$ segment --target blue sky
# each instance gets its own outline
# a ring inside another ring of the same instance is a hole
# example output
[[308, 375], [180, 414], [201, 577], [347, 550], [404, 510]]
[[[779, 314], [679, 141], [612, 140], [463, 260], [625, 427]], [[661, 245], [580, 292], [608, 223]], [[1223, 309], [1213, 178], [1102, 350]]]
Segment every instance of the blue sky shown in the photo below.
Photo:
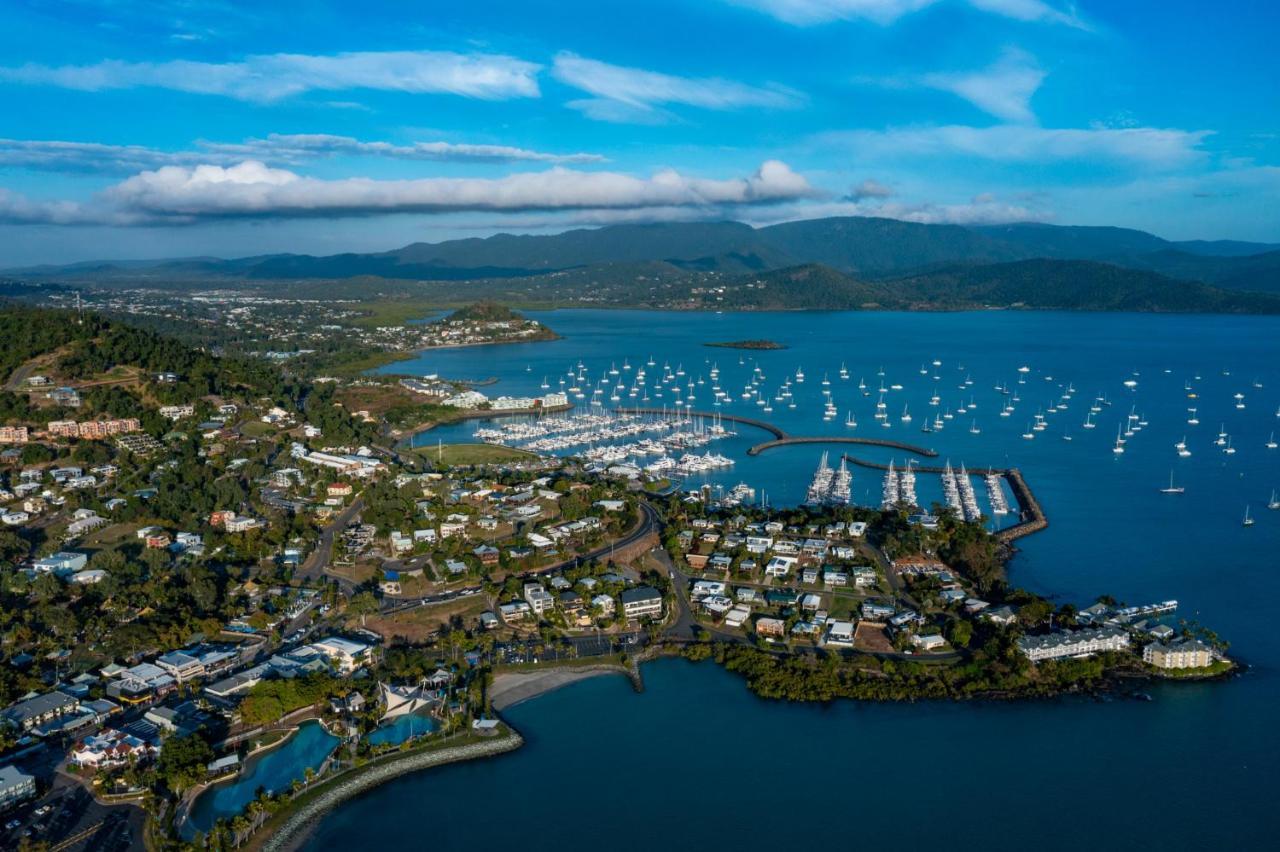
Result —
[[510, 232], [546, 232], [613, 222], [733, 218], [757, 224], [828, 215], [881, 215], [925, 222], [981, 223], [1024, 220], [1137, 227], [1174, 239], [1219, 238], [1280, 241], [1280, 60], [1274, 47], [1280, 7], [1270, 2], [994, 0], [706, 0], [357, 3], [103, 0], [8, 0], [0, 49], [0, 265], [110, 258], [382, 250], [410, 242]]

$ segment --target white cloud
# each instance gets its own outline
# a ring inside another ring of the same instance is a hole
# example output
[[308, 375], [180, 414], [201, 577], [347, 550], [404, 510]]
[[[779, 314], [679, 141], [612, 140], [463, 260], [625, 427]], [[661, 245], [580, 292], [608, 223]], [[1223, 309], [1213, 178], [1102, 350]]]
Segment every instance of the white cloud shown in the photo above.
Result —
[[0, 138], [0, 166], [56, 172], [131, 173], [172, 165], [187, 166], [206, 164], [231, 165], [250, 158], [273, 163], [293, 163], [337, 156], [368, 156], [403, 160], [489, 163], [536, 162], [555, 164], [605, 163], [606, 158], [599, 154], [581, 153], [559, 154], [503, 145], [456, 143], [439, 141], [415, 142], [403, 145], [324, 134], [272, 134], [262, 139], [249, 139], [239, 143], [201, 141], [197, 143], [198, 150], [166, 151], [144, 146], [53, 140], [20, 140]]
[[263, 139], [249, 139], [242, 143], [201, 142], [201, 147], [210, 152], [242, 159], [247, 157], [272, 161], [298, 161], [319, 157], [350, 155], [372, 156], [415, 161], [537, 162], [564, 164], [599, 163], [607, 160], [602, 155], [590, 153], [558, 154], [503, 145], [459, 143], [436, 141], [397, 145], [392, 143], [363, 141], [350, 137], [325, 134], [271, 134]]
[[167, 152], [144, 146], [95, 143], [55, 140], [30, 140], [0, 139], [0, 167], [12, 167], [43, 171], [127, 173], [169, 165], [200, 163], [200, 155], [195, 152]]
[[49, 201], [29, 199], [19, 194], [0, 188], [0, 224], [46, 224], [67, 225], [97, 223], [106, 223], [108, 219], [85, 211], [79, 203], [71, 201]]
[[779, 161], [766, 161], [751, 177], [717, 180], [688, 177], [673, 170], [663, 170], [646, 179], [613, 172], [582, 172], [557, 167], [543, 172], [515, 174], [500, 178], [436, 178], [416, 180], [314, 179], [251, 160], [232, 167], [204, 165], [191, 168], [171, 166], [138, 174], [104, 191], [101, 199], [120, 212], [163, 220], [194, 221], [207, 218], [340, 216], [477, 211], [518, 211], [668, 207], [707, 207], [772, 203], [817, 195], [806, 179]]
[[867, 20], [882, 24], [891, 24], [901, 17], [934, 4], [937, 0], [729, 0], [736, 4], [756, 9], [792, 25], [804, 26], [840, 20]]
[[1037, 91], [1046, 74], [1026, 52], [1012, 48], [1005, 51], [1001, 58], [984, 70], [969, 72], [940, 72], [927, 74], [920, 78], [921, 85], [955, 94], [987, 113], [1007, 121], [1029, 123], [1035, 120], [1029, 105], [1030, 98]]
[[1081, 29], [1089, 29], [1088, 25], [1078, 16], [1072, 3], [1067, 10], [1061, 10], [1041, 0], [966, 0], [969, 4], [978, 9], [1022, 21], [1041, 21], [1061, 24]]
[[928, 156], [949, 156], [1004, 162], [1031, 163], [1066, 161], [1116, 163], [1152, 169], [1174, 169], [1199, 162], [1207, 156], [1200, 145], [1213, 131], [1193, 131], [1144, 127], [1122, 128], [1057, 129], [1018, 125], [999, 125], [985, 128], [951, 125], [832, 132], [816, 138], [820, 144], [843, 146], [864, 157], [884, 160]]
[[742, 218], [750, 224], [762, 226], [784, 222], [826, 217], [849, 216], [879, 217], [928, 224], [978, 225], [1030, 221], [1053, 221], [1056, 213], [1048, 209], [1019, 202], [1002, 200], [990, 194], [983, 194], [964, 202], [951, 203], [928, 201], [913, 202], [872, 198], [857, 200], [847, 199], [814, 203], [796, 203], [752, 211]]
[[868, 178], [852, 188], [846, 199], [853, 202], [859, 202], [871, 199], [881, 199], [890, 197], [894, 194], [894, 190], [888, 186], [873, 179]]
[[536, 78], [540, 65], [504, 55], [422, 51], [351, 52], [332, 55], [278, 54], [249, 56], [238, 62], [214, 63], [179, 60], [159, 63], [110, 60], [84, 66], [50, 66], [34, 64], [0, 68], [0, 82], [40, 84], [87, 91], [148, 87], [229, 97], [249, 101], [269, 102], [310, 91], [341, 91], [367, 89], [413, 93], [444, 93], [490, 100], [540, 96]]
[[720, 78], [687, 78], [640, 69], [613, 65], [563, 51], [555, 57], [551, 73], [561, 82], [590, 94], [592, 98], [573, 101], [567, 104], [596, 120], [649, 122], [665, 120], [666, 114], [659, 108], [666, 105], [682, 105], [714, 110], [727, 110], [747, 107], [792, 108], [804, 101], [799, 93], [778, 85], [759, 87]]
[[[787, 23], [799, 26], [807, 26], [841, 20], [865, 20], [887, 26], [906, 15], [934, 5], [939, 0], [727, 0], [734, 4], [756, 9]], [[1043, 0], [963, 0], [969, 5], [982, 11], [1021, 21], [1039, 21], [1063, 24], [1079, 28], [1087, 28], [1073, 10], [1063, 12]]]

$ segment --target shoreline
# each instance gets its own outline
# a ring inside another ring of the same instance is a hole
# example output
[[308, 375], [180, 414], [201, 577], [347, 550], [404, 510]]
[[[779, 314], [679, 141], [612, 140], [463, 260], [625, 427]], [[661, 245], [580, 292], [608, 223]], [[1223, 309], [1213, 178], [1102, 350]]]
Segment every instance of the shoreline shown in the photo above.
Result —
[[283, 821], [258, 845], [251, 839], [244, 848], [268, 852], [296, 852], [323, 818], [334, 809], [345, 802], [397, 778], [419, 771], [451, 763], [497, 756], [520, 748], [524, 743], [523, 737], [508, 725], [508, 733], [499, 738], [438, 749], [428, 747], [424, 750], [402, 753], [392, 752], [387, 756], [373, 760], [358, 769], [339, 774], [313, 789], [314, 797], [289, 810]]
[[413, 450], [412, 438], [442, 426], [456, 425], [469, 420], [494, 419], [519, 416], [536, 417], [542, 414], [557, 414], [572, 411], [576, 406], [571, 402], [564, 405], [549, 406], [530, 409], [480, 409], [472, 410], [446, 420], [432, 421], [418, 425], [410, 429], [399, 431], [395, 438], [395, 446]]
[[306, 717], [280, 731], [285, 734], [277, 740], [252, 749], [245, 754], [234, 773], [204, 781], [194, 786], [187, 791], [175, 812], [174, 827], [180, 834], [190, 816], [191, 811], [198, 799], [222, 786], [242, 780], [262, 757], [282, 747], [296, 736], [303, 725], [310, 721], [314, 721], [324, 727], [320, 720]]
[[616, 674], [631, 678], [634, 674], [627, 667], [615, 664], [599, 664], [576, 667], [552, 667], [542, 670], [523, 672], [506, 672], [496, 675], [490, 691], [490, 702], [495, 711], [500, 711], [580, 681], [605, 675]]

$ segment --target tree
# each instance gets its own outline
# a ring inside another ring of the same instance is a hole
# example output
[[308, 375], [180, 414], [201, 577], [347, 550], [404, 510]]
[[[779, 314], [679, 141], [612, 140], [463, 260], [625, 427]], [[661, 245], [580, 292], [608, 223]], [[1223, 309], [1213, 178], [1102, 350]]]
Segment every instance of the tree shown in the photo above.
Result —
[[163, 744], [156, 765], [157, 775], [172, 792], [180, 793], [205, 778], [206, 767], [215, 757], [213, 751], [207, 742], [198, 734], [170, 736]]
[[972, 637], [972, 626], [970, 622], [963, 620], [952, 621], [949, 627], [948, 636], [949, 641], [954, 645], [958, 647], [967, 647]]

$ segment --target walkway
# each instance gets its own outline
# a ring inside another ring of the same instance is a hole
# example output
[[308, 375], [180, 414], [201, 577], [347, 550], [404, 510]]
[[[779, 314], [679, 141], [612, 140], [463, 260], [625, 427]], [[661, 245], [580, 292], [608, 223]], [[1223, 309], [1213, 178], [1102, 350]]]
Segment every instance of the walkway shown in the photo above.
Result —
[[726, 413], [665, 408], [618, 407], [617, 411], [624, 414], [659, 415], [702, 418], [750, 426], [771, 433], [775, 439], [754, 445], [747, 450], [748, 456], [755, 456], [766, 450], [781, 446], [796, 444], [842, 443], [884, 447], [896, 449], [926, 457], [937, 457], [938, 453], [933, 450], [894, 440], [845, 436], [793, 436], [774, 424], [762, 420]]

